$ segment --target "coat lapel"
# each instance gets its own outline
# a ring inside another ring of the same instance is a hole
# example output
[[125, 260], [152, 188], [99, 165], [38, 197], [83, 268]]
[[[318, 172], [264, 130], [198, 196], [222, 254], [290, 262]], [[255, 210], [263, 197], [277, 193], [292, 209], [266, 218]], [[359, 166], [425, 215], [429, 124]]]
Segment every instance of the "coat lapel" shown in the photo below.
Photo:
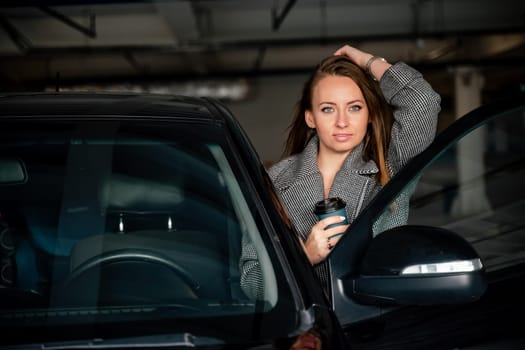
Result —
[[[314, 136], [309, 142], [303, 151], [298, 157], [296, 166], [283, 178], [279, 179], [276, 185], [291, 217], [304, 239], [313, 225], [318, 221], [313, 211], [314, 204], [324, 198], [322, 177], [319, 171], [317, 161], [318, 137]], [[353, 220], [360, 210], [370, 185], [372, 175], [379, 171], [374, 161], [364, 161], [362, 157], [363, 147], [361, 143], [349, 155], [337, 175], [330, 191], [330, 196], [339, 197], [347, 202], [347, 214], [350, 220]]]
[[348, 156], [337, 174], [329, 193], [330, 197], [339, 197], [344, 199], [347, 204], [347, 215], [351, 221], [355, 218], [360, 211], [364, 202], [366, 194], [369, 192], [369, 187], [372, 181], [371, 177], [379, 171], [374, 161], [364, 161], [362, 156], [363, 150], [363, 144], [361, 143]]

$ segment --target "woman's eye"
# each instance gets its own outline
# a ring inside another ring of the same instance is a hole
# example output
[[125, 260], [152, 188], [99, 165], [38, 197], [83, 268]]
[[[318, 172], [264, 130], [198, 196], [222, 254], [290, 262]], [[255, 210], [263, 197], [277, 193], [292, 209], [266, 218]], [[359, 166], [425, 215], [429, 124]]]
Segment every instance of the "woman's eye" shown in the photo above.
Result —
[[333, 112], [334, 108], [333, 110], [333, 107], [324, 107], [320, 109], [322, 110], [321, 111], [325, 113], [328, 113]]
[[360, 111], [362, 108], [362, 106], [358, 105], [353, 105], [348, 108], [352, 111]]

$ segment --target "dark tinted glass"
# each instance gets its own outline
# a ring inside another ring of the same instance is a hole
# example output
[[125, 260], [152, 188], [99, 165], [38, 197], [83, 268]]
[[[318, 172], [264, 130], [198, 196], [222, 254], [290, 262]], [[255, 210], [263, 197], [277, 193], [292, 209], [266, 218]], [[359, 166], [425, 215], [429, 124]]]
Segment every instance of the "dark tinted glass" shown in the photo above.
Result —
[[451, 145], [423, 171], [417, 179], [409, 183], [396, 199], [395, 204], [388, 207], [376, 224], [375, 234], [382, 232], [383, 228], [388, 227], [391, 213], [404, 208], [409, 200], [409, 209], [406, 213], [405, 222], [409, 224], [437, 226], [452, 230], [467, 239], [479, 253], [488, 271], [499, 269], [524, 261], [525, 235], [525, 188], [523, 181], [525, 174], [525, 113], [523, 109], [518, 109], [495, 116], [478, 128], [468, 132], [457, 142]]
[[[220, 124], [101, 121], [65, 122], [51, 121], [41, 122], [33, 121], [3, 121], [0, 126], [0, 166], [5, 165], [4, 175], [0, 177], [0, 204], [1, 222], [8, 238], [9, 251], [2, 256], [6, 273], [0, 312], [0, 327], [29, 327], [53, 330], [60, 337], [60, 327], [77, 325], [84, 330], [93, 330], [94, 325], [127, 325], [122, 332], [125, 336], [137, 336], [143, 334], [128, 327], [130, 323], [155, 322], [155, 327], [141, 327], [146, 332], [192, 332], [206, 336], [219, 326], [221, 336], [240, 339], [258, 337], [245, 331], [262, 320], [255, 315], [274, 312], [281, 299], [273, 264], [260, 237], [264, 229], [245, 180]], [[239, 260], [242, 235], [249, 236], [262, 263], [265, 287], [263, 299], [256, 302], [246, 297], [239, 285]]]

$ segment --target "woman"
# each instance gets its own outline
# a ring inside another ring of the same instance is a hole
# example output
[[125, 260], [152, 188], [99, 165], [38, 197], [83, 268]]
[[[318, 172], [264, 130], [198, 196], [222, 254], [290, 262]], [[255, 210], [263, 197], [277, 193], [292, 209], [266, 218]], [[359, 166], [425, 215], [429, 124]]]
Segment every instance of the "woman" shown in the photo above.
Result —
[[[319, 221], [313, 211], [315, 203], [328, 197], [341, 197], [346, 203], [346, 215], [350, 224], [384, 184], [412, 158], [426, 148], [434, 139], [440, 105], [440, 97], [423, 78], [419, 72], [401, 62], [392, 65], [384, 59], [346, 45], [320, 63], [304, 86], [301, 97], [296, 106], [286, 145], [285, 158], [269, 169], [269, 175], [299, 235], [309, 261], [314, 266], [323, 286], [327, 290], [329, 278], [325, 259], [339, 239], [336, 234], [344, 232], [348, 225], [325, 228], [330, 225], [340, 223], [344, 217], [329, 217]], [[253, 288], [260, 289], [256, 257], [249, 243], [243, 241], [243, 254], [241, 258], [241, 286], [253, 296]]]

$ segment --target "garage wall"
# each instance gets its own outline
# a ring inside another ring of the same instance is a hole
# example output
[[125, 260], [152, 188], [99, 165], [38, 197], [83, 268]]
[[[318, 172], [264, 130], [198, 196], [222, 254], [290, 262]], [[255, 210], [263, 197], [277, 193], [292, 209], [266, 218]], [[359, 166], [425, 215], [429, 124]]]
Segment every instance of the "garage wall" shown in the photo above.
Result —
[[286, 137], [286, 129], [291, 121], [291, 116], [295, 103], [299, 96], [303, 85], [307, 79], [307, 75], [296, 74], [292, 75], [266, 76], [257, 78], [251, 81], [251, 90], [247, 99], [239, 102], [225, 102], [237, 118], [251, 139], [265, 165], [268, 165], [279, 160], [283, 150]]

